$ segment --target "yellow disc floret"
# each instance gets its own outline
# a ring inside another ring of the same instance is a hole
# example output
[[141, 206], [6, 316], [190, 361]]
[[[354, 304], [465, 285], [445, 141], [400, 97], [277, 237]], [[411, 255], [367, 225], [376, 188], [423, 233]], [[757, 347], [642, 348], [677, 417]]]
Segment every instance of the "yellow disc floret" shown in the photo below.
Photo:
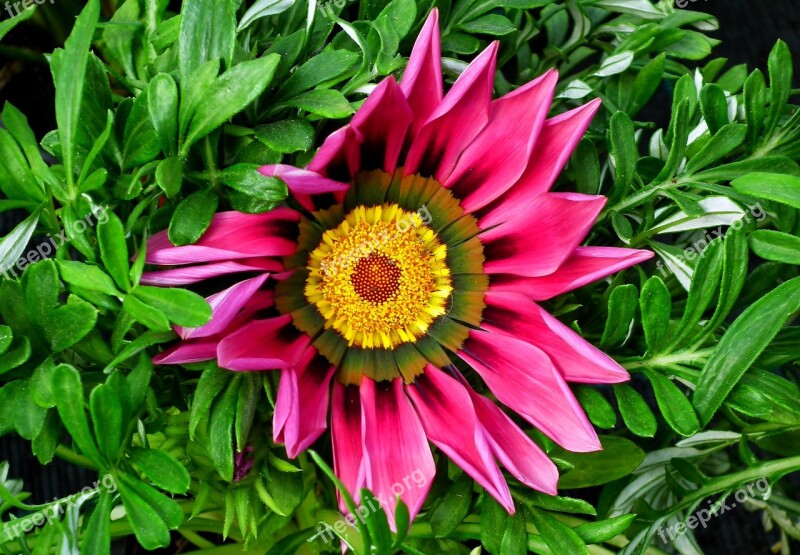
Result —
[[413, 342], [427, 331], [434, 319], [445, 314], [452, 287], [450, 272], [445, 262], [447, 249], [418, 213], [406, 211], [394, 204], [368, 207], [359, 206], [350, 212], [339, 226], [325, 232], [319, 245], [310, 255], [308, 265], [309, 275], [305, 287], [305, 295], [325, 319], [325, 327], [335, 329], [352, 345], [364, 348], [390, 348], [406, 342]]

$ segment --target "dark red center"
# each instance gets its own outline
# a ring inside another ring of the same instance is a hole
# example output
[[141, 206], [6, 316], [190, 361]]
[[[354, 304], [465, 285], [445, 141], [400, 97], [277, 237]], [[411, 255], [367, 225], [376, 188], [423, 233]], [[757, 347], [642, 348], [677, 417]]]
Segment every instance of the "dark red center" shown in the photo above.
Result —
[[351, 281], [356, 292], [365, 300], [378, 304], [388, 301], [398, 289], [401, 271], [392, 259], [383, 255], [373, 253], [359, 260], [351, 276]]

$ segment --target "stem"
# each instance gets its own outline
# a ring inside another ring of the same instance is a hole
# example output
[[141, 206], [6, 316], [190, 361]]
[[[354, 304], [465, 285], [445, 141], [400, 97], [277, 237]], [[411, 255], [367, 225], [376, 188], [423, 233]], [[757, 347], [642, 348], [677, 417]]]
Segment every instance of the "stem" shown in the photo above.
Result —
[[78, 466], [92, 470], [98, 470], [97, 468], [89, 459], [82, 455], [75, 453], [74, 451], [63, 445], [58, 445], [55, 450], [55, 455], [63, 460], [72, 464]]
[[630, 370], [634, 369], [656, 367], [661, 367], [684, 363], [707, 359], [716, 349], [710, 348], [696, 351], [681, 352], [663, 356], [657, 356], [646, 360], [632, 361], [622, 363], [623, 368]]

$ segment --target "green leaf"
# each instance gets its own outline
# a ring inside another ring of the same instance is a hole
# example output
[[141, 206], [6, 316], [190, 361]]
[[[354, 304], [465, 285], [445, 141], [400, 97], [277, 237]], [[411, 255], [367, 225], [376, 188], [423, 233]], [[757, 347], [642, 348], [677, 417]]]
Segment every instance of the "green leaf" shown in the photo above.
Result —
[[728, 329], [718, 344], [716, 349], [703, 368], [694, 393], [693, 402], [704, 424], [708, 423], [729, 393], [756, 359], [774, 338], [790, 316], [800, 309], [800, 276], [782, 284], [750, 305], [734, 322]]
[[631, 326], [636, 313], [636, 309], [638, 302], [638, 292], [635, 286], [631, 284], [626, 284], [615, 288], [610, 295], [608, 303], [608, 316], [601, 341], [601, 345], [604, 347], [619, 345], [625, 342], [629, 335], [631, 330]]
[[654, 275], [646, 282], [642, 289], [639, 301], [643, 329], [648, 350], [651, 353], [659, 353], [664, 344], [670, 321], [672, 301], [669, 290], [660, 277]]
[[589, 386], [582, 386], [577, 389], [577, 397], [592, 423], [596, 426], [603, 429], [612, 429], [616, 424], [616, 414], [611, 405], [599, 391]]
[[256, 127], [256, 136], [265, 144], [277, 152], [289, 154], [300, 151], [308, 151], [313, 147], [314, 139], [314, 129], [307, 121], [298, 119], [289, 119]]
[[211, 406], [214, 401], [225, 388], [234, 375], [234, 374], [228, 371], [212, 366], [203, 371], [194, 394], [191, 404], [190, 413], [189, 434], [191, 439], [194, 439], [194, 435], [198, 425], [203, 421], [206, 421]]
[[108, 272], [112, 277], [119, 288], [125, 291], [129, 291], [131, 287], [129, 276], [129, 256], [122, 223], [116, 214], [107, 211], [107, 220], [98, 224], [97, 229], [97, 235], [102, 262]]
[[187, 290], [175, 288], [165, 288], [150, 286], [138, 286], [131, 292], [136, 298], [164, 313], [170, 321], [180, 326], [194, 328], [206, 324], [211, 318], [211, 308], [205, 299], [196, 293]]
[[179, 112], [180, 132], [179, 136], [182, 144], [184, 139], [193, 115], [194, 115], [197, 107], [207, 92], [218, 76], [220, 68], [220, 59], [212, 59], [200, 66], [193, 72], [188, 80], [182, 79], [180, 83], [180, 101]]
[[149, 96], [151, 89], [145, 89], [134, 101], [126, 122], [124, 133], [123, 164], [123, 170], [128, 171], [148, 163], [156, 159], [161, 151], [159, 137], [151, 115]]
[[147, 478], [160, 488], [174, 494], [183, 494], [188, 491], [190, 484], [190, 476], [184, 465], [169, 454], [162, 451], [137, 447], [133, 447], [127, 450], [132, 462], [143, 474]]
[[743, 143], [747, 134], [747, 126], [740, 124], [733, 123], [729, 124], [724, 124], [705, 146], [691, 158], [684, 169], [685, 174], [690, 175], [700, 170], [713, 164], [729, 154]]
[[482, 544], [491, 554], [500, 554], [504, 533], [507, 527], [509, 516], [505, 509], [490, 496], [484, 496], [481, 505], [481, 515], [480, 538]]
[[90, 411], [98, 447], [100, 451], [106, 458], [113, 467], [119, 457], [122, 439], [123, 416], [121, 402], [115, 390], [109, 385], [101, 384], [93, 389], [90, 396]]
[[1, 21], [0, 22], [0, 41], [9, 32], [19, 24], [30, 19], [35, 13], [35, 9], [26, 9], [14, 17]]
[[11, 345], [0, 359], [0, 375], [1, 375], [22, 365], [29, 359], [32, 353], [30, 342], [25, 336], [13, 338]]
[[768, 64], [770, 83], [770, 104], [765, 127], [765, 135], [768, 137], [772, 136], [777, 127], [788, 101], [791, 92], [793, 77], [793, 66], [792, 57], [788, 47], [782, 40], [778, 40], [769, 55]]
[[241, 380], [241, 376], [235, 376], [228, 384], [225, 394], [215, 402], [210, 412], [209, 429], [209, 453], [216, 469], [225, 481], [231, 482], [233, 478], [234, 459], [233, 446], [233, 431], [237, 400]]
[[160, 161], [156, 169], [155, 175], [157, 184], [164, 192], [168, 198], [173, 198], [179, 193], [182, 186], [183, 178], [183, 164], [181, 159], [177, 156], [164, 159]]
[[60, 417], [72, 438], [83, 454], [100, 467], [103, 466], [101, 455], [90, 432], [84, 408], [85, 404], [83, 390], [80, 375], [76, 369], [69, 365], [63, 364], [57, 367], [53, 375], [53, 385], [58, 394], [56, 398], [56, 407]]
[[586, 544], [599, 544], [608, 541], [622, 533], [632, 524], [637, 515], [633, 514], [627, 514], [600, 521], [581, 524], [573, 529]]
[[800, 167], [797, 163], [790, 159], [782, 156], [764, 156], [766, 157], [749, 160], [744, 160], [725, 164], [702, 171], [693, 176], [694, 179], [709, 182], [724, 181], [733, 180], [749, 174], [753, 172], [771, 172], [775, 174], [783, 174], [800, 176]]
[[280, 59], [278, 55], [268, 55], [258, 59], [241, 63], [224, 73], [213, 82], [197, 107], [188, 129], [186, 141], [182, 148], [185, 153], [190, 146], [243, 110], [263, 92], [271, 82], [276, 67]]
[[19, 146], [9, 132], [4, 129], [0, 129], [0, 188], [7, 197], [14, 200], [41, 202], [44, 197], [44, 192], [32, 173], [28, 162], [25, 158]]
[[533, 522], [542, 538], [547, 545], [555, 554], [572, 555], [582, 554], [589, 555], [588, 549], [583, 541], [575, 531], [571, 528], [557, 520], [548, 513], [538, 509], [533, 509], [530, 514], [533, 518]]
[[5, 354], [12, 343], [13, 339], [13, 333], [11, 328], [5, 325], [0, 325], [0, 355]]
[[636, 444], [624, 438], [612, 436], [600, 436], [602, 451], [586, 453], [573, 453], [557, 448], [550, 452], [550, 456], [563, 460], [574, 467], [559, 478], [559, 489], [565, 489], [582, 488], [605, 484], [626, 476], [638, 467], [644, 458], [645, 454]]
[[326, 119], [339, 119], [348, 117], [355, 112], [351, 105], [340, 91], [329, 89], [320, 89], [307, 92], [294, 97], [290, 100], [285, 102], [285, 105], [303, 110]]
[[39, 211], [37, 210], [14, 228], [10, 233], [0, 240], [0, 274], [6, 274], [5, 277], [9, 278], [8, 274], [10, 270], [15, 277], [16, 273], [12, 268], [22, 256], [35, 230], [39, 220]]
[[694, 409], [684, 393], [670, 380], [658, 372], [650, 370], [645, 371], [653, 387], [657, 403], [668, 425], [679, 434], [688, 437], [698, 432], [701, 427]]
[[684, 157], [690, 131], [689, 126], [690, 113], [692, 105], [690, 100], [685, 99], [679, 101], [676, 108], [674, 106], [670, 126], [670, 130], [672, 138], [669, 154], [665, 165], [653, 181], [653, 183], [658, 183], [663, 182], [672, 177], [678, 169]]
[[506, 555], [523, 555], [528, 553], [527, 546], [527, 535], [526, 524], [524, 514], [520, 512], [509, 517], [507, 525], [502, 538], [501, 547], [499, 553]]
[[230, 68], [235, 48], [236, 22], [236, 9], [237, 3], [232, 0], [188, 0], [182, 3], [179, 42], [179, 70], [181, 83], [191, 80], [195, 71], [208, 61], [222, 59], [226, 67]]
[[112, 279], [98, 267], [93, 265], [73, 261], [59, 260], [57, 263], [62, 280], [65, 282], [78, 287], [96, 291], [109, 295], [116, 296], [120, 295]]
[[10, 103], [6, 102], [2, 112], [2, 118], [3, 124], [20, 146], [29, 164], [34, 178], [39, 182], [35, 184], [35, 190], [31, 189], [30, 193], [38, 199], [42, 200], [44, 191], [39, 184], [43, 183], [51, 189], [60, 198], [66, 197], [63, 187], [62, 180], [57, 177], [42, 158], [39, 145], [25, 115]]
[[703, 86], [700, 92], [700, 103], [703, 116], [708, 126], [711, 135], [715, 135], [721, 128], [729, 123], [728, 118], [728, 108], [725, 93], [718, 84], [710, 83]]
[[218, 205], [218, 196], [209, 190], [202, 190], [194, 193], [182, 200], [176, 209], [170, 221], [168, 232], [169, 239], [176, 247], [196, 243], [205, 232], [210, 224]]
[[113, 494], [106, 490], [100, 492], [100, 499], [91, 516], [86, 527], [80, 549], [80, 555], [110, 555], [110, 547], [111, 543], [110, 534], [111, 513]]
[[99, 19], [100, 7], [98, 0], [89, 0], [77, 19], [72, 31], [66, 42], [63, 50], [56, 50], [52, 56], [52, 63], [56, 93], [56, 119], [58, 126], [59, 140], [63, 155], [65, 171], [68, 183], [72, 183], [75, 178], [75, 152], [77, 131], [80, 124], [81, 105], [83, 94], [84, 79], [93, 33]]
[[299, 94], [340, 76], [352, 68], [359, 60], [360, 56], [356, 53], [345, 50], [328, 49], [310, 59], [296, 70], [279, 89], [278, 97], [282, 99], [289, 99]]
[[172, 329], [169, 323], [167, 316], [161, 311], [154, 307], [139, 300], [132, 294], [128, 294], [123, 301], [123, 309], [130, 317], [144, 325], [151, 330], [161, 332], [166, 332]]
[[630, 386], [625, 384], [619, 384], [614, 386], [614, 391], [620, 413], [627, 427], [634, 434], [640, 437], [653, 437], [657, 430], [657, 422], [655, 417], [649, 406], [639, 393]]
[[278, 178], [265, 176], [258, 171], [258, 164], [238, 164], [225, 169], [218, 177], [221, 182], [238, 191], [263, 201], [278, 203], [286, 199], [288, 195], [288, 189], [285, 183]]
[[[148, 486], [121, 474], [118, 487], [124, 505], [127, 518], [130, 523], [138, 543], [145, 549], [152, 550], [169, 545], [170, 541], [169, 527], [157, 509], [149, 500], [151, 493], [160, 494]], [[152, 491], [145, 495], [149, 498], [144, 498], [138, 493], [141, 488], [147, 488]], [[174, 503], [166, 497], [161, 496], [168, 502]], [[136, 488], [130, 486], [131, 483], [138, 484]]]
[[731, 186], [738, 192], [762, 199], [771, 200], [800, 210], [800, 177], [775, 173], [760, 172], [756, 171], [737, 178], [731, 182]]
[[[386, 513], [378, 502], [378, 508], [367, 512], [366, 519], [366, 525], [369, 531], [373, 547], [377, 553], [391, 553], [392, 538]], [[368, 489], [362, 488], [360, 492], [360, 498], [363, 507], [376, 500], [374, 496]]]
[[168, 157], [177, 153], [178, 135], [178, 88], [173, 78], [169, 74], [161, 73], [155, 77], [150, 82], [147, 95], [150, 118], [159, 140], [164, 155]]
[[800, 237], [772, 230], [757, 230], [749, 237], [749, 243], [752, 250], [755, 254], [766, 260], [770, 260], [793, 265], [800, 265]]
[[498, 14], [488, 14], [467, 22], [459, 24], [458, 28], [466, 32], [473, 34], [483, 34], [491, 36], [503, 36], [517, 31], [516, 26], [507, 18]]
[[433, 532], [436, 537], [445, 537], [452, 533], [469, 513], [469, 509], [471, 505], [473, 488], [473, 480], [466, 473], [462, 473], [447, 489], [441, 501], [432, 512], [430, 519]]
[[764, 125], [766, 110], [765, 108], [767, 95], [764, 77], [761, 71], [756, 69], [749, 75], [744, 84], [743, 92], [743, 96], [745, 112], [745, 120], [748, 127], [747, 142], [751, 149], [755, 148]]
[[610, 152], [614, 157], [615, 179], [615, 190], [627, 192], [633, 181], [636, 169], [636, 164], [639, 158], [634, 138], [634, 129], [632, 121], [624, 112], [618, 111], [612, 115], [609, 125], [608, 134], [610, 145]]
[[666, 53], [661, 53], [650, 61], [636, 76], [633, 86], [633, 94], [631, 98], [628, 114], [633, 116], [639, 112], [654, 95], [662, 81], [666, 60]]
[[237, 30], [241, 31], [258, 19], [282, 13], [289, 9], [295, 4], [296, 0], [257, 0], [245, 13], [239, 23]]

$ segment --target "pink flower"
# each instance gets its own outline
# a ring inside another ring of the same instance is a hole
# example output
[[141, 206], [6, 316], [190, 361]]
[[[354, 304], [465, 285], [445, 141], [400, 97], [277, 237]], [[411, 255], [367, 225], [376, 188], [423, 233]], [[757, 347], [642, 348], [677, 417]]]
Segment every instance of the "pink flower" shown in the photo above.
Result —
[[[650, 251], [580, 246], [607, 199], [601, 196], [548, 192], [599, 106], [597, 100], [547, 120], [557, 76], [553, 70], [497, 100], [491, 100], [497, 43], [491, 45], [471, 63], [447, 94], [443, 96], [437, 11], [433, 11], [420, 35], [400, 85], [391, 76], [380, 83], [348, 125], [329, 136], [308, 167], [266, 166], [260, 172], [283, 179], [302, 209], [282, 208], [263, 214], [218, 213], [207, 232], [196, 245], [174, 247], [161, 232], [148, 245], [148, 263], [177, 267], [145, 275], [147, 284], [184, 285], [212, 277], [237, 273], [254, 275], [209, 298], [214, 311], [212, 322], [199, 329], [179, 330], [184, 341], [155, 358], [161, 364], [216, 359], [221, 367], [239, 371], [281, 370], [282, 374], [274, 418], [274, 436], [293, 458], [326, 430], [330, 403], [335, 470], [352, 494], [365, 487], [385, 499], [400, 495], [414, 516], [420, 511], [436, 470], [429, 442], [454, 460], [510, 512], [515, 508], [499, 464], [524, 485], [555, 495], [559, 473], [545, 453], [495, 404], [472, 389], [463, 376], [474, 371], [499, 401], [567, 450], [583, 452], [601, 449], [597, 436], [567, 383], [616, 383], [629, 379], [626, 371], [536, 304], [651, 258]], [[393, 523], [396, 503], [386, 506]]]

